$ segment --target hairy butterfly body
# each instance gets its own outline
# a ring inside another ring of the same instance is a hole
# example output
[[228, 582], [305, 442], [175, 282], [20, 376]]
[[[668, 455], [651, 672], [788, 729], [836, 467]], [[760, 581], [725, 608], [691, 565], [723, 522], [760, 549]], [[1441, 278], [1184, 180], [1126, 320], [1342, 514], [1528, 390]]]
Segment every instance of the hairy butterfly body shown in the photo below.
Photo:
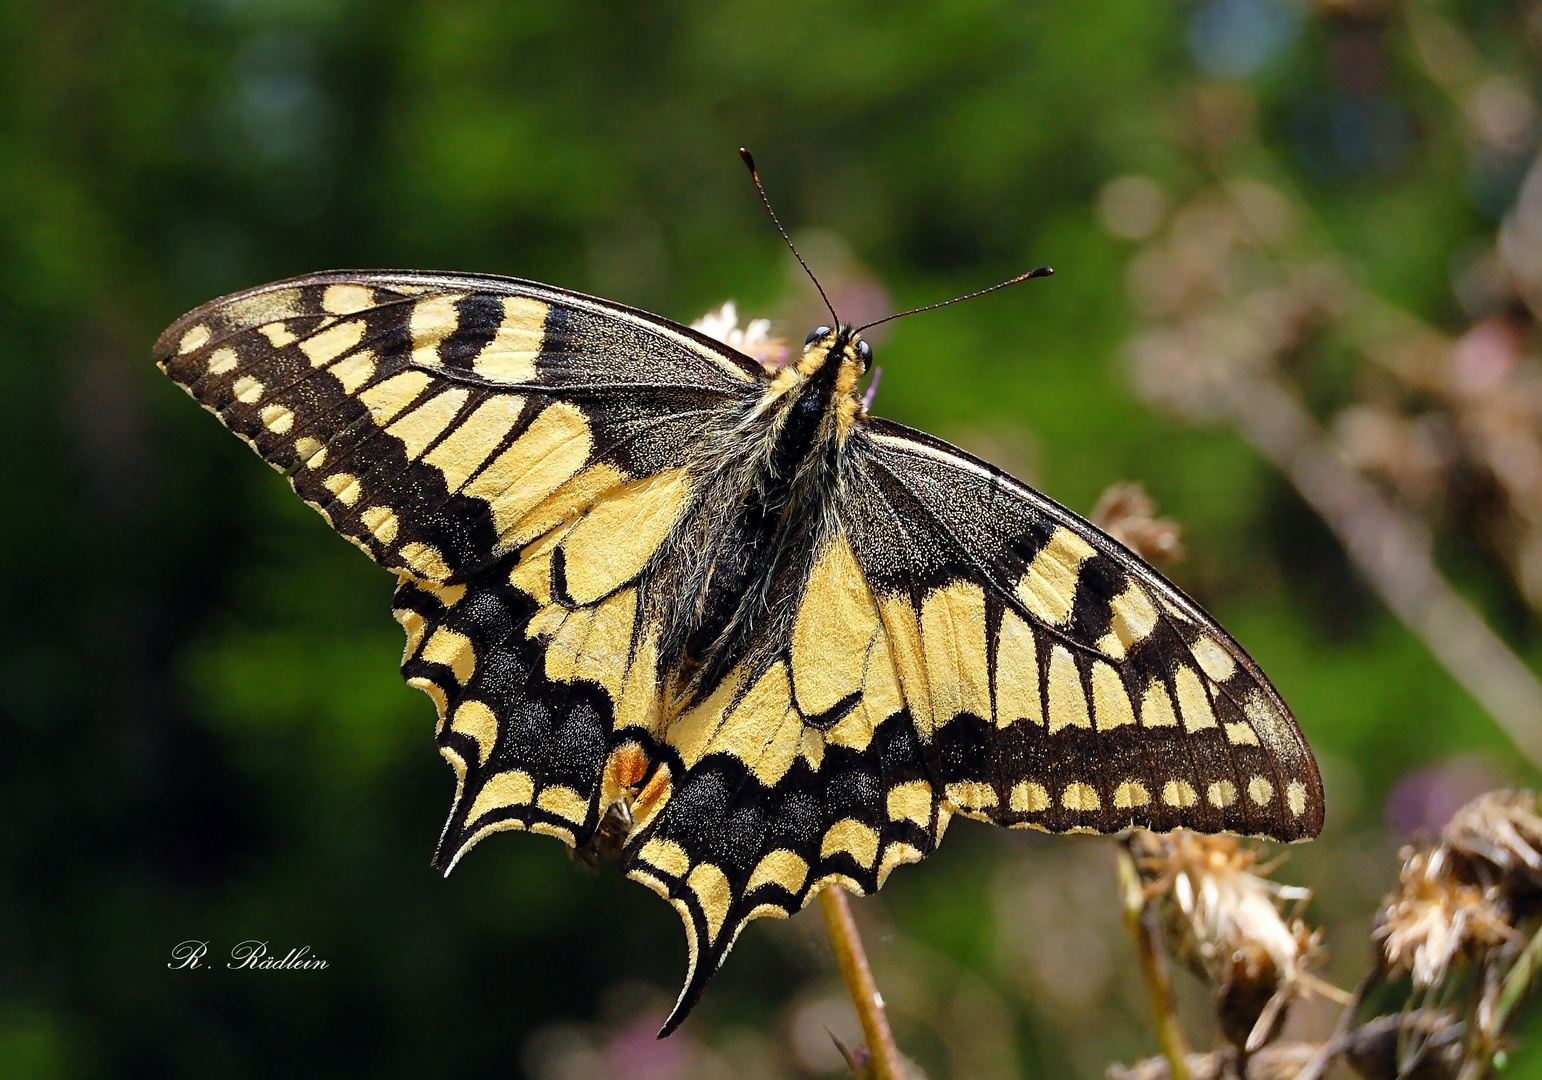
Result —
[[1315, 762], [1287, 708], [1251, 659], [1206, 614], [1116, 541], [1003, 472], [925, 434], [866, 415], [857, 389], [872, 354], [848, 325], [816, 329], [795, 361], [774, 372], [697, 331], [621, 305], [514, 278], [405, 272], [338, 272], [280, 282], [217, 300], [178, 320], [155, 344], [162, 369], [274, 466], [341, 533], [399, 576], [394, 613], [408, 634], [402, 670], [438, 707], [438, 746], [457, 774], [457, 794], [434, 861], [444, 872], [486, 834], [515, 828], [554, 835], [586, 856], [619, 854], [624, 872], [664, 896], [685, 919], [691, 971], [665, 1032], [681, 1023], [749, 920], [792, 913], [829, 885], [870, 894], [899, 866], [930, 854], [954, 815], [1055, 832], [1188, 828], [1300, 840], [1320, 831], [1324, 799]]

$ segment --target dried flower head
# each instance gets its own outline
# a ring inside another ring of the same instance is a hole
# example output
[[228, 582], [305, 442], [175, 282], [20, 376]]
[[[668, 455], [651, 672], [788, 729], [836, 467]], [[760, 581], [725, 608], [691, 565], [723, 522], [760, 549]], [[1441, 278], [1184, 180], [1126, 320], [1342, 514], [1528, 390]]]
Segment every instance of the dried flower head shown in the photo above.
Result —
[[1357, 1073], [1367, 1080], [1449, 1080], [1458, 1075], [1462, 1062], [1465, 1025], [1450, 1011], [1431, 1009], [1415, 1009], [1396, 1014], [1375, 1017], [1353, 1031], [1348, 1040], [1345, 1057]]
[[1139, 483], [1121, 483], [1110, 486], [1100, 496], [1092, 514], [1092, 519], [1098, 526], [1149, 562], [1173, 562], [1184, 558], [1180, 526], [1171, 519], [1156, 517], [1155, 503]]
[[1506, 789], [1487, 793], [1469, 802], [1454, 815], [1441, 834], [1445, 844], [1471, 864], [1472, 876], [1481, 884], [1498, 883], [1510, 894], [1542, 888], [1542, 816], [1538, 816], [1536, 795], [1532, 792]]
[[1139, 832], [1131, 847], [1144, 879], [1167, 900], [1168, 931], [1175, 954], [1212, 985], [1224, 1036], [1236, 1045], [1253, 1052], [1277, 1034], [1290, 1001], [1305, 990], [1306, 969], [1320, 959], [1320, 935], [1298, 919], [1287, 920], [1280, 907], [1285, 902], [1305, 903], [1311, 891], [1280, 884], [1264, 876], [1267, 871], [1258, 865], [1258, 851], [1232, 836], [1204, 836], [1180, 830], [1168, 835]]
[[693, 328], [751, 357], [768, 370], [774, 371], [787, 361], [787, 348], [784, 340], [771, 335], [771, 323], [769, 319], [752, 319], [745, 328], [739, 328], [736, 304], [727, 300], [718, 311], [709, 312], [692, 324]]
[[1470, 958], [1478, 948], [1507, 941], [1512, 933], [1507, 921], [1504, 902], [1498, 888], [1461, 882], [1452, 871], [1452, 850], [1444, 845], [1429, 849], [1404, 848], [1398, 889], [1388, 898], [1378, 916], [1373, 936], [1382, 943], [1387, 965], [1395, 973], [1410, 972], [1416, 989], [1427, 990], [1442, 985], [1453, 961]]

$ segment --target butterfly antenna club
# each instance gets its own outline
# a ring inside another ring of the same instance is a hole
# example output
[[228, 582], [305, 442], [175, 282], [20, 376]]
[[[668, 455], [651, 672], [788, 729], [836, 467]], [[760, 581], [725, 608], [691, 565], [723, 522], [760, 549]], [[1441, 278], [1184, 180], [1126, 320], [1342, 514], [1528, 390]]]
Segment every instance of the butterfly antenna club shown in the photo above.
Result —
[[840, 321], [832, 304], [819, 281], [796, 248], [774, 211], [763, 187], [752, 155], [748, 149], [741, 147], [739, 153], [747, 168], [761, 200], [778, 231], [797, 260], [815, 286], [831, 314], [834, 325], [839, 325]]
[[883, 318], [856, 328], [857, 332], [901, 318], [971, 300], [1009, 287], [1031, 279], [1050, 277], [1055, 273], [1052, 267], [1041, 266], [993, 286], [945, 301], [930, 304], [889, 315]]

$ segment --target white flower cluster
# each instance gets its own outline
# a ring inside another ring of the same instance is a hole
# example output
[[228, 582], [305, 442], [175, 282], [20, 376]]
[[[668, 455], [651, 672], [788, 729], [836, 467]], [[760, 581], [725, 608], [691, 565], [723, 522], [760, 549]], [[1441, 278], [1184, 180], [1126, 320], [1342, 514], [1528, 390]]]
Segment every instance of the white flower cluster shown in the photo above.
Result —
[[770, 371], [780, 367], [785, 360], [787, 351], [785, 343], [781, 339], [771, 335], [771, 321], [767, 319], [753, 319], [743, 328], [739, 328], [736, 304], [732, 300], [725, 302], [717, 311], [710, 311], [692, 324], [693, 328], [751, 357]]

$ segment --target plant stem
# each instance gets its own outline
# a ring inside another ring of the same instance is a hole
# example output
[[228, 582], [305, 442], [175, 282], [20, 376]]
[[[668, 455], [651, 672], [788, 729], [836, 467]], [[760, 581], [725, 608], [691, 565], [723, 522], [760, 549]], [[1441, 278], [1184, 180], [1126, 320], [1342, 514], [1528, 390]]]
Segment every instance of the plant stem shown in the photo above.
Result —
[[834, 884], [819, 893], [820, 906], [842, 975], [862, 1025], [870, 1055], [869, 1075], [875, 1080], [905, 1080], [906, 1075], [888, 1023], [883, 1000], [876, 987], [844, 890]]
[[1186, 1045], [1176, 1013], [1166, 953], [1162, 946], [1155, 912], [1147, 902], [1136, 865], [1127, 845], [1121, 844], [1118, 857], [1118, 874], [1122, 893], [1125, 924], [1135, 944], [1162, 1052], [1169, 1065], [1171, 1080], [1189, 1080]]
[[1505, 975], [1497, 1001], [1486, 1024], [1477, 1025], [1475, 1045], [1463, 1065], [1459, 1080], [1476, 1080], [1488, 1071], [1508, 1025], [1511, 1014], [1523, 1000], [1535, 982], [1542, 956], [1542, 927], [1539, 927]]

